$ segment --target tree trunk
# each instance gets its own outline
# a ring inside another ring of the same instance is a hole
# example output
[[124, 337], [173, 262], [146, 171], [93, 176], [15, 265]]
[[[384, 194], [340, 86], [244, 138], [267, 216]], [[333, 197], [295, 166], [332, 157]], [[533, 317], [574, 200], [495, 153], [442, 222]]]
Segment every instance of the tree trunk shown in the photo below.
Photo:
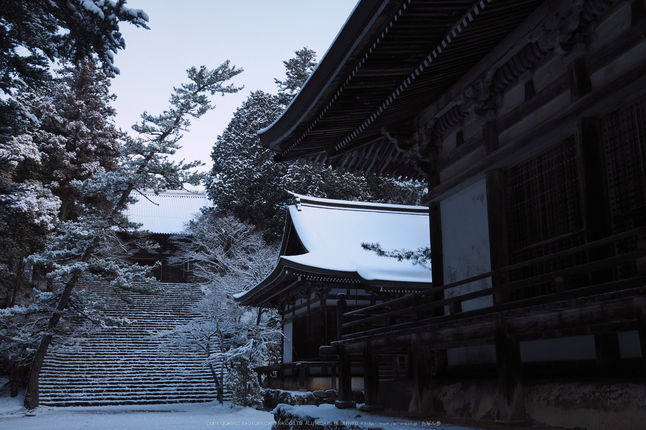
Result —
[[39, 345], [31, 365], [24, 405], [28, 409], [33, 409], [39, 406], [39, 377], [46, 354], [53, 337], [53, 332], [58, 325], [62, 313], [68, 305], [72, 292], [81, 274], [74, 274], [65, 285], [63, 292], [55, 311], [50, 319], [46, 333]]
[[7, 307], [11, 307], [15, 306], [17, 298], [22, 287], [23, 283], [23, 276], [25, 267], [23, 255], [19, 255], [17, 265], [15, 272], [15, 281], [10, 291], [10, 296], [7, 301]]
[[217, 399], [221, 405], [223, 402], [223, 390], [218, 376], [212, 363], [212, 362], [209, 361], [209, 367], [216, 386]]
[[12, 372], [11, 388], [10, 397], [17, 397], [19, 393], [20, 386], [22, 385], [24, 374], [24, 366], [21, 364], [16, 364]]

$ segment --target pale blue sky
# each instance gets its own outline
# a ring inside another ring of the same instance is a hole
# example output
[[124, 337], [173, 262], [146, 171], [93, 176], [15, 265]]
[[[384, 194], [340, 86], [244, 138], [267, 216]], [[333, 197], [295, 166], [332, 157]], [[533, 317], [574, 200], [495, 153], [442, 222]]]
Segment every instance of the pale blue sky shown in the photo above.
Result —
[[215, 98], [216, 109], [194, 123], [182, 142], [184, 147], [179, 155], [187, 160], [200, 159], [210, 168], [210, 151], [217, 137], [227, 125], [233, 113], [253, 89], [276, 93], [274, 78], [284, 79], [283, 61], [293, 57], [293, 52], [305, 46], [316, 51], [320, 60], [356, 5], [356, 0], [128, 0], [127, 7], [142, 9], [149, 15], [151, 31], [121, 24], [127, 46], [125, 51], [120, 51], [115, 58], [115, 64], [122, 73], [113, 81], [112, 90], [118, 97], [114, 105], [117, 110], [117, 125], [127, 131], [144, 110], [157, 115], [168, 106], [168, 99], [174, 86], [186, 81], [186, 68], [203, 65], [213, 69], [226, 60], [246, 70], [233, 81], [246, 87], [238, 94]]

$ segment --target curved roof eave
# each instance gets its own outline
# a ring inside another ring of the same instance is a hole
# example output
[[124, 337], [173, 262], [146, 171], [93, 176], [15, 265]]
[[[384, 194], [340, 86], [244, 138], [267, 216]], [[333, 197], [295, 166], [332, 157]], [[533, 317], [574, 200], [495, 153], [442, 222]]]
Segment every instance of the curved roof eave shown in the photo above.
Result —
[[257, 306], [266, 305], [272, 298], [281, 294], [286, 288], [283, 283], [290, 277], [294, 278], [290, 285], [294, 282], [300, 282], [300, 276], [316, 276], [339, 282], [346, 282], [374, 287], [381, 287], [408, 290], [413, 289], [417, 290], [432, 287], [432, 282], [429, 275], [428, 281], [414, 280], [402, 281], [375, 279], [367, 279], [355, 271], [346, 271], [332, 270], [303, 264], [281, 257], [275, 269], [260, 283], [248, 291], [235, 294], [234, 299], [244, 305]]
[[[409, 139], [419, 127], [419, 114], [441, 98], [470, 73], [474, 76], [484, 73], [489, 66], [480, 62], [544, 4], [544, 0], [454, 0], [447, 2], [432, 0], [361, 0], [319, 65], [292, 103], [274, 123], [259, 133], [261, 144], [277, 152], [274, 161], [302, 159], [354, 172], [374, 173], [381, 176], [422, 180], [428, 178], [427, 164], [415, 151], [411, 152]], [[450, 106], [434, 106], [435, 114], [443, 115]], [[507, 49], [502, 49], [496, 55], [507, 55]]]
[[357, 5], [340, 31], [333, 43], [303, 87], [280, 117], [268, 127], [257, 131], [262, 145], [276, 151], [281, 150], [276, 146], [292, 133], [300, 123], [312, 118], [319, 110], [319, 104], [327, 102], [337, 88], [338, 81], [344, 79], [347, 74], [347, 68], [353, 64], [352, 58], [360, 55], [366, 44], [371, 42], [373, 38], [372, 33], [380, 31], [380, 26], [374, 24], [387, 18], [392, 8], [386, 7], [393, 2], [386, 0], [372, 2], [360, 1]]

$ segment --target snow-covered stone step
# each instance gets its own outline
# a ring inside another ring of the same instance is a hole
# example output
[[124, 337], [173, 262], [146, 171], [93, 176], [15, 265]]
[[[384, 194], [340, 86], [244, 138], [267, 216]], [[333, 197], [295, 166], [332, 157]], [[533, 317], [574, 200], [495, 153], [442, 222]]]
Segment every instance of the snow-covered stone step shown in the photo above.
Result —
[[66, 382], [69, 384], [64, 387], [58, 387], [61, 391], [70, 389], [89, 388], [98, 386], [109, 387], [121, 387], [125, 388], [129, 387], [148, 386], [175, 386], [183, 384], [179, 386], [192, 385], [214, 386], [213, 379], [205, 379], [206, 374], [191, 376], [180, 375], [166, 378], [159, 376], [148, 377], [145, 375], [138, 377], [130, 377], [132, 378], [114, 376], [106, 378], [74, 378], [66, 379], [62, 376], [44, 381], [42, 386], [51, 386]]
[[57, 368], [66, 367], [73, 368], [91, 366], [101, 366], [111, 368], [121, 367], [119, 368], [129, 367], [137, 369], [145, 368], [149, 368], [153, 369], [158, 368], [169, 369], [182, 368], [187, 366], [194, 367], [204, 367], [202, 360], [192, 360], [185, 357], [181, 357], [176, 360], [172, 357], [161, 358], [155, 357], [148, 357], [139, 355], [141, 362], [132, 362], [138, 357], [130, 356], [126, 356], [127, 351], [125, 349], [123, 354], [113, 356], [105, 355], [95, 355], [89, 354], [83, 358], [79, 357], [70, 358], [68, 361], [62, 356], [54, 357], [43, 366], [43, 370], [53, 366]]
[[132, 323], [92, 333], [69, 348], [59, 344], [49, 352], [41, 372], [41, 404], [52, 406], [142, 404], [196, 402], [212, 401], [216, 399], [216, 389], [209, 369], [205, 367], [204, 356], [183, 348], [165, 344], [159, 335], [200, 317], [193, 308], [202, 297], [200, 286], [189, 284], [163, 284], [164, 289], [158, 294], [150, 295], [133, 292], [117, 292], [101, 285], [95, 284], [88, 287], [85, 295], [87, 299], [100, 301], [106, 304], [110, 316], [127, 319]]
[[121, 386], [105, 387], [97, 386], [94, 388], [82, 387], [84, 388], [60, 390], [60, 394], [64, 394], [66, 399], [71, 396], [119, 396], [138, 397], [147, 393], [150, 395], [178, 396], [179, 394], [186, 395], [214, 395], [216, 390], [213, 384], [208, 385], [200, 384], [196, 384], [186, 385], [185, 388], [177, 388], [177, 384], [173, 385], [161, 385], [157, 386], [153, 385], [133, 386], [127, 387]]
[[207, 402], [212, 402], [215, 396], [202, 395], [204, 396], [192, 395], [166, 396], [152, 396], [132, 397], [124, 396], [96, 397], [75, 397], [52, 399], [41, 398], [41, 402], [46, 402], [48, 406], [97, 406], [120, 405], [152, 404], [167, 403]]
[[41, 404], [49, 406], [58, 407], [83, 406], [107, 406], [130, 405], [143, 405], [166, 404], [193, 403], [201, 403], [212, 402], [215, 397], [180, 397], [176, 398], [160, 398], [142, 399], [124, 398], [91, 400], [85, 399], [55, 400], [41, 400]]

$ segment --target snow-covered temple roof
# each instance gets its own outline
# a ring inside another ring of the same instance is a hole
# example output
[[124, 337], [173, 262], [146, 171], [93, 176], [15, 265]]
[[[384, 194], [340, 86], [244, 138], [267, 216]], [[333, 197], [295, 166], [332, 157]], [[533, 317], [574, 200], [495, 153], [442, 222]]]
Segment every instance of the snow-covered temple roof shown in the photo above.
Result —
[[205, 193], [180, 190], [178, 191], [166, 191], [157, 195], [151, 191], [137, 196], [138, 200], [135, 204], [129, 206], [125, 213], [130, 221], [142, 224], [141, 229], [160, 234], [174, 234], [181, 233], [184, 229], [184, 225], [200, 213], [201, 208], [211, 205]]
[[261, 283], [247, 292], [239, 294], [237, 299], [247, 304], [259, 304], [274, 294], [270, 291], [280, 289], [288, 274], [316, 279], [352, 279], [365, 285], [410, 287], [431, 286], [431, 270], [412, 263], [378, 255], [361, 247], [365, 243], [377, 243], [385, 250], [412, 250], [429, 246], [429, 213], [427, 207], [354, 202], [324, 199], [295, 195], [295, 203], [289, 207], [288, 218], [277, 268]]

